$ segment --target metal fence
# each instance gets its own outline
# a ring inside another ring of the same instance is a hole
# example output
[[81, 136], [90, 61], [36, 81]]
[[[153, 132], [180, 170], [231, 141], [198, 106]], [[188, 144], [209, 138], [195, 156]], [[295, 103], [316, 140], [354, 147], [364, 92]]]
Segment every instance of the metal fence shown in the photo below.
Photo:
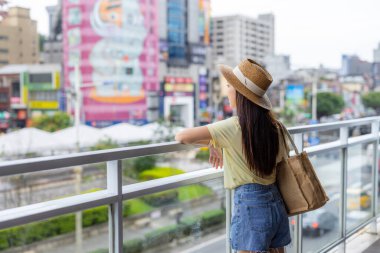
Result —
[[[122, 201], [182, 186], [206, 181], [223, 177], [223, 171], [212, 169], [201, 170], [170, 177], [122, 186], [122, 168], [121, 163], [122, 159], [193, 149], [197, 146], [179, 144], [178, 142], [163, 143], [115, 149], [104, 151], [96, 151], [49, 157], [36, 158], [5, 162], [0, 163], [0, 177], [33, 172], [51, 170], [64, 167], [82, 165], [100, 162], [107, 162], [107, 188], [96, 192], [83, 194], [10, 209], [0, 211], [0, 229], [11, 227], [83, 210], [103, 205], [109, 205], [109, 252], [122, 252], [123, 242]], [[379, 215], [378, 190], [379, 130], [380, 116], [360, 119], [315, 125], [293, 127], [288, 130], [294, 135], [294, 140], [299, 150], [306, 150], [310, 156], [328, 153], [334, 151], [339, 151], [341, 167], [340, 171], [339, 208], [339, 236], [334, 240], [319, 246], [318, 252], [324, 252], [336, 246], [365, 226], [375, 222]], [[368, 211], [370, 215], [351, 228], [347, 230], [347, 196], [349, 148], [353, 146], [372, 144], [373, 154], [370, 163], [372, 167], [371, 174], [371, 191], [370, 198], [371, 204]], [[334, 130], [339, 131], [339, 139], [313, 146], [304, 147], [304, 135], [314, 132], [320, 132]], [[303, 216], [296, 216], [294, 223], [293, 247], [289, 250], [295, 252], [302, 252], [303, 242]], [[226, 190], [226, 232], [228, 236], [231, 216], [233, 192]], [[370, 133], [354, 137], [349, 137], [349, 128], [370, 125]], [[232, 252], [226, 235], [227, 252]]]

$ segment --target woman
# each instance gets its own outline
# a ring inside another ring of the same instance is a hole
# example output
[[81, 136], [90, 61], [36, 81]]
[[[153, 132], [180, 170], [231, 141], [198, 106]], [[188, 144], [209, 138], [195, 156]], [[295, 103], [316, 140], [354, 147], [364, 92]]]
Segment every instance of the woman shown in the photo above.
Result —
[[289, 244], [291, 240], [287, 215], [281, 196], [275, 184], [276, 174], [276, 164], [286, 156], [289, 150], [279, 133], [277, 122], [271, 112], [271, 104], [268, 97], [265, 93], [272, 82], [272, 77], [262, 66], [250, 59], [246, 59], [233, 69], [225, 65], [220, 65], [220, 70], [227, 81], [227, 93], [230, 104], [237, 115], [227, 119], [205, 126], [186, 129], [176, 135], [176, 140], [186, 144], [209, 144], [210, 150], [210, 161], [216, 168], [224, 166], [224, 187], [230, 189], [234, 189], [234, 210], [231, 223], [230, 236], [231, 247], [239, 253], [250, 252], [285, 252], [284, 247]]

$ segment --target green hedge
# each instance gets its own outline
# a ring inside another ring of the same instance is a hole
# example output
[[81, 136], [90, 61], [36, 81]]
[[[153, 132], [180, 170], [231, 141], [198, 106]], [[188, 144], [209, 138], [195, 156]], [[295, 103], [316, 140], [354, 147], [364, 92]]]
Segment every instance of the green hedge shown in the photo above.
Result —
[[147, 203], [152, 206], [157, 207], [168, 204], [174, 203], [178, 201], [178, 191], [173, 189], [174, 190], [169, 190], [152, 194], [147, 195], [142, 197], [143, 200]]
[[155, 167], [153, 168], [148, 170], [142, 171], [139, 175], [139, 179], [144, 181], [162, 178], [177, 175], [182, 174], [185, 172], [184, 171], [179, 169], [168, 167]]
[[[205, 212], [199, 216], [191, 217], [187, 217], [181, 220], [180, 224], [175, 224], [160, 228], [150, 232], [146, 233], [143, 238], [135, 239], [127, 241], [123, 246], [123, 253], [140, 253], [146, 250], [151, 248], [169, 243], [176, 239], [188, 236], [197, 228], [201, 230], [224, 223], [225, 213], [222, 209], [218, 209]], [[108, 250], [102, 250], [93, 251], [92, 253], [108, 253]]]
[[225, 214], [224, 210], [218, 209], [216, 210], [211, 210], [206, 212], [201, 215], [201, 229], [203, 230], [207, 228], [221, 223], [224, 222], [225, 218]]
[[142, 239], [134, 239], [127, 241], [123, 246], [123, 253], [139, 253], [143, 252], [144, 244], [144, 240]]
[[208, 149], [200, 149], [197, 153], [195, 157], [197, 159], [203, 161], [209, 161], [210, 154]]
[[170, 226], [163, 227], [153, 231], [146, 234], [145, 233], [146, 243], [146, 247], [149, 248], [168, 243], [174, 240], [179, 232], [179, 226], [177, 225], [168, 225]]
[[[11, 247], [15, 247], [25, 245], [48, 238], [68, 233], [75, 231], [75, 213], [66, 215], [38, 222], [6, 229], [0, 231], [0, 251]], [[82, 227], [88, 227], [103, 223], [108, 221], [108, 206], [102, 206], [82, 211]], [[129, 203], [125, 202], [123, 208], [123, 214], [125, 217], [130, 207]]]

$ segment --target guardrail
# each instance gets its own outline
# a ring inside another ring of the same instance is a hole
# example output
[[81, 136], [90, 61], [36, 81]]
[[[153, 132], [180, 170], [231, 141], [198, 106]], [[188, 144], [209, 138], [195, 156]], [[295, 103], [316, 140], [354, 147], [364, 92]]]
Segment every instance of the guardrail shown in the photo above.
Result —
[[[122, 171], [121, 160], [129, 158], [167, 153], [184, 150], [190, 150], [200, 146], [184, 145], [175, 141], [166, 143], [145, 145], [134, 147], [120, 148], [103, 151], [86, 152], [67, 155], [27, 159], [0, 163], [0, 176], [6, 176], [39, 171], [45, 171], [65, 167], [82, 165], [101, 162], [107, 162], [107, 189], [96, 192], [78, 195], [0, 211], [0, 229], [8, 228], [14, 226], [24, 224], [103, 205], [109, 205], [109, 252], [121, 253], [123, 244], [122, 209], [122, 201], [153, 193], [223, 177], [223, 171], [212, 169], [201, 170], [170, 177], [122, 186]], [[341, 177], [339, 225], [339, 238], [325, 245], [321, 245], [319, 252], [324, 252], [331, 249], [368, 224], [374, 223], [379, 215], [378, 200], [378, 190], [379, 128], [380, 116], [360, 119], [315, 125], [293, 127], [288, 130], [294, 135], [294, 140], [299, 150], [306, 150], [310, 156], [316, 155], [335, 150], [341, 150]], [[350, 230], [346, 230], [347, 204], [347, 174], [348, 148], [360, 144], [373, 144], [372, 181], [371, 216]], [[309, 147], [303, 147], [303, 137], [305, 133], [316, 131], [339, 130], [339, 139], [331, 142]], [[292, 250], [298, 253], [302, 251], [302, 216], [296, 216]], [[349, 138], [349, 127], [371, 124], [371, 133], [365, 135]], [[226, 189], [226, 232], [228, 236], [233, 201], [231, 201], [233, 193]], [[227, 247], [225, 252], [231, 252], [227, 235], [226, 238]]]

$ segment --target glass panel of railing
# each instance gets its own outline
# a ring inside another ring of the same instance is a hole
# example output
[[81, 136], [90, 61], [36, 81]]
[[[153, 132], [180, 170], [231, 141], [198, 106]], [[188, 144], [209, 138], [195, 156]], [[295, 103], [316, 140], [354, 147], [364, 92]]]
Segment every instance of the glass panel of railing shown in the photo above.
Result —
[[[100, 248], [104, 248], [108, 249], [108, 206], [101, 206], [82, 211], [82, 232], [76, 238], [76, 213], [71, 213], [51, 218], [46, 220], [18, 226], [6, 229], [0, 230], [0, 252], [39, 252], [43, 253], [52, 252], [56, 253], [79, 252], [93, 252]], [[79, 247], [79, 251], [75, 250]]]
[[373, 147], [371, 150], [371, 144], [360, 144], [348, 148], [347, 177], [347, 215], [346, 219], [347, 223], [346, 225], [347, 231], [351, 230], [362, 222], [368, 219], [371, 215], [371, 202], [373, 195], [372, 193], [373, 189], [372, 181], [373, 163], [373, 159], [369, 159], [369, 157], [373, 157]]
[[289, 219], [290, 233], [292, 241], [291, 244], [286, 247], [286, 252], [291, 253], [297, 253], [295, 241], [295, 228], [297, 223], [296, 220], [296, 216], [291, 216], [293, 217], [289, 217]]
[[325, 206], [317, 210], [303, 214], [302, 219], [303, 246], [302, 251], [306, 253], [310, 252], [314, 252], [339, 238], [340, 233], [339, 228], [341, 192], [341, 184], [342, 162], [340, 149], [316, 155], [310, 156], [311, 161], [320, 180], [330, 200]]
[[303, 138], [304, 142], [304, 147], [314, 146], [317, 145], [332, 142], [339, 140], [339, 129], [335, 129], [337, 130], [319, 131], [313, 131], [305, 133], [304, 134]]
[[80, 166], [70, 167], [45, 171], [21, 174], [4, 177], [0, 177], [0, 210], [23, 206], [70, 196], [97, 191], [106, 187], [106, 174], [105, 163], [98, 163]]
[[122, 160], [123, 174], [123, 184], [129, 184], [143, 181], [147, 181], [160, 178], [172, 176], [189, 172], [204, 169], [211, 168], [211, 164], [208, 162], [209, 158], [209, 152], [207, 147], [200, 148], [195, 148], [191, 150], [180, 151], [163, 154], [146, 156]]
[[350, 127], [349, 128], [349, 137], [353, 137], [363, 135], [372, 133], [371, 132], [371, 124], [364, 124], [366, 125], [361, 125]]
[[223, 179], [222, 178], [180, 187], [174, 189], [156, 193], [125, 201], [123, 206], [124, 224], [124, 249], [129, 252], [225, 252], [225, 232], [226, 234], [225, 226], [225, 190], [223, 187]]

